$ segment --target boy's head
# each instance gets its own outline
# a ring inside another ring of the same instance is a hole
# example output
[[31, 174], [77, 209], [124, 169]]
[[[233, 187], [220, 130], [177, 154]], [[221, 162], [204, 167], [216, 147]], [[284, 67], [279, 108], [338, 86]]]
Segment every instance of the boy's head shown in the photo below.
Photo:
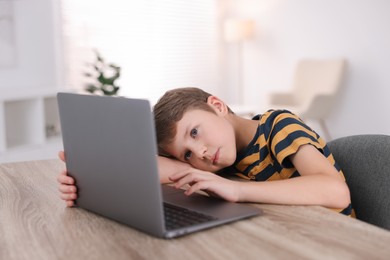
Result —
[[[176, 134], [176, 126], [186, 112], [197, 109], [213, 113], [215, 113], [212, 107], [208, 104], [208, 100], [212, 95], [198, 88], [186, 87], [188, 88], [179, 88], [168, 91], [162, 96], [154, 107], [154, 115], [159, 153], [160, 155], [171, 156], [166, 150], [166, 146], [172, 142]], [[233, 113], [229, 107], [228, 109], [229, 113]]]

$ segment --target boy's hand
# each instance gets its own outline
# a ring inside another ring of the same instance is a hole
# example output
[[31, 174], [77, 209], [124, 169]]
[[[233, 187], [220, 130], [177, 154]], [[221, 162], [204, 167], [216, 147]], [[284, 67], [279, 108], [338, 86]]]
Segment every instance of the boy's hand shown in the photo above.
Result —
[[[57, 180], [59, 183], [59, 191], [61, 192], [60, 197], [61, 199], [65, 200], [67, 206], [70, 207], [74, 206], [74, 201], [77, 197], [77, 193], [76, 195], [77, 189], [75, 185], [74, 186], [75, 181], [72, 177], [68, 176], [66, 170], [63, 170], [58, 177]], [[65, 162], [65, 155], [64, 151], [59, 151], [58, 155], [61, 160]]]
[[198, 169], [190, 168], [192, 169], [187, 169], [174, 174], [168, 178], [174, 183], [175, 188], [180, 188], [188, 184], [190, 187], [185, 192], [186, 195], [190, 195], [195, 192], [201, 190], [214, 197], [218, 197], [226, 200], [232, 202], [238, 202], [240, 198], [240, 194], [239, 183], [231, 180], [226, 179], [215, 174], [210, 172], [204, 171]]

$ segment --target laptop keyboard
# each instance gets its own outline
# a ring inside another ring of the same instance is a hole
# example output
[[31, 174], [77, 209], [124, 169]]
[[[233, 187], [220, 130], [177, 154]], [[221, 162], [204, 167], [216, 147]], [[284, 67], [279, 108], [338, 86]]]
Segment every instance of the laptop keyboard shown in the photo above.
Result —
[[206, 222], [212, 220], [216, 220], [217, 218], [184, 208], [169, 204], [164, 202], [164, 213], [166, 226], [167, 230], [172, 230], [183, 227], [197, 224]]

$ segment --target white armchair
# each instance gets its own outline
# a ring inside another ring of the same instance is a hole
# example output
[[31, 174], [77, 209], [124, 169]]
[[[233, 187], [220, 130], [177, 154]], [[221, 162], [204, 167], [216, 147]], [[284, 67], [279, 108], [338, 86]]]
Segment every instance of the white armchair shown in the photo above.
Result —
[[326, 139], [330, 140], [330, 134], [327, 128], [324, 120], [328, 115], [335, 101], [335, 98], [341, 85], [342, 78], [346, 65], [346, 61], [343, 59], [319, 60], [309, 59], [305, 59], [298, 62], [294, 77], [293, 86], [289, 92], [281, 93], [271, 93], [269, 99], [270, 103], [269, 104], [270, 108], [275, 109], [282, 108], [287, 109], [301, 117], [303, 120], [308, 119], [318, 120]]

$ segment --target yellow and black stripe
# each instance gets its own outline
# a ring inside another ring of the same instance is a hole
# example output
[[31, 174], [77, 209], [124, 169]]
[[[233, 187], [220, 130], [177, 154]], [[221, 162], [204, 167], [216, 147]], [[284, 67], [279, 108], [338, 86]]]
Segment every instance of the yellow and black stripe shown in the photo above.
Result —
[[[310, 144], [317, 148], [334, 166], [341, 174], [343, 174], [340, 168], [335, 161], [324, 140], [298, 117], [292, 113], [286, 110], [270, 110], [262, 115], [255, 116], [252, 120], [259, 120], [259, 126], [255, 136], [248, 146], [238, 154], [234, 166], [236, 175], [246, 179], [257, 181], [268, 181], [292, 178], [300, 175], [289, 159], [289, 156], [295, 154], [301, 145]], [[333, 209], [339, 212], [347, 215], [351, 215], [352, 206], [351, 205], [345, 209]]]

